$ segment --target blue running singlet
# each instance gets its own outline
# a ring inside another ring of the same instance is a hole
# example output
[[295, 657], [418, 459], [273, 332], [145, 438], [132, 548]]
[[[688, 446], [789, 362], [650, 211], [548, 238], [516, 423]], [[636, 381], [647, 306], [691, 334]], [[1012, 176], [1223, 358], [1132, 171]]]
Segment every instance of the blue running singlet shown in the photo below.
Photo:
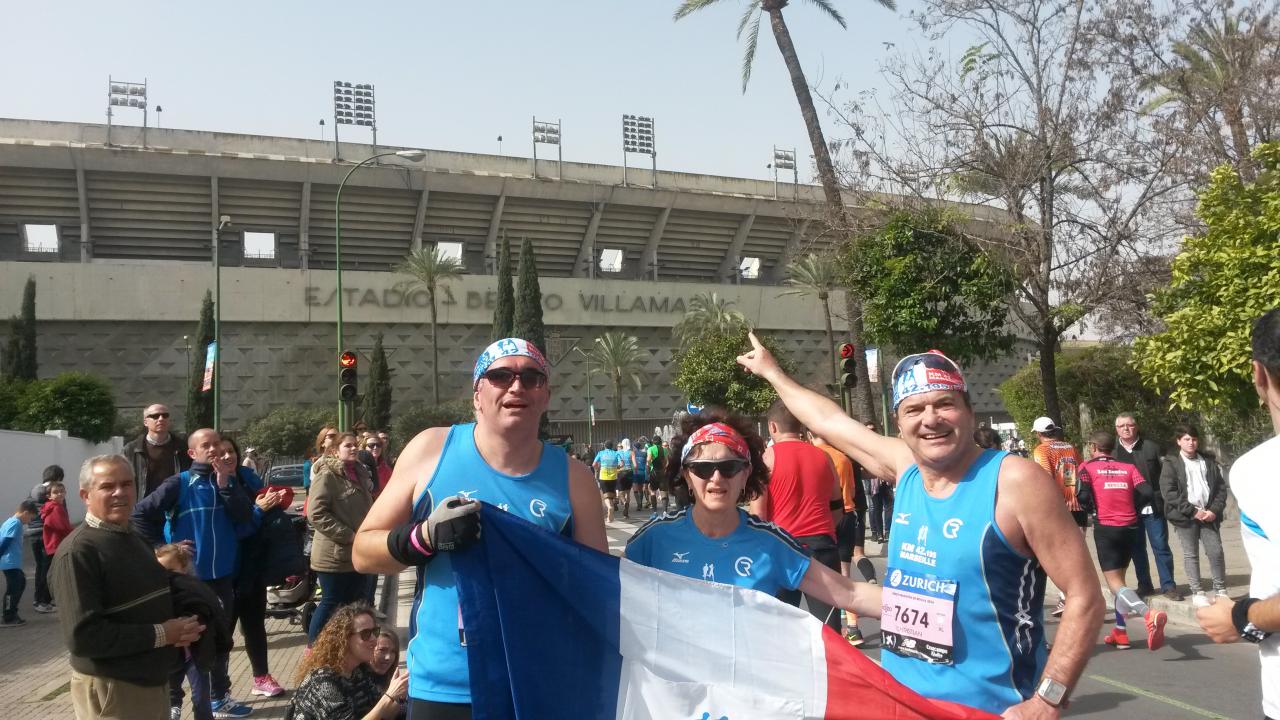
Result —
[[[531, 473], [520, 477], [500, 474], [486, 463], [474, 444], [474, 423], [452, 426], [442, 449], [435, 473], [413, 506], [413, 522], [425, 521], [437, 501], [456, 495], [486, 502], [554, 532], [570, 534], [572, 514], [568, 489], [568, 458], [562, 448], [544, 442], [539, 466]], [[465, 642], [450, 553], [444, 551], [418, 570], [407, 652], [407, 666], [410, 673], [410, 696], [416, 699], [452, 703], [470, 703], [471, 699]]]
[[927, 697], [958, 702], [998, 714], [1031, 696], [1046, 659], [1042, 614], [1046, 577], [1038, 562], [1012, 549], [996, 524], [995, 511], [999, 470], [1007, 453], [988, 449], [981, 454], [948, 498], [934, 498], [927, 494], [917, 465], [910, 466], [898, 481], [883, 593], [882, 644], [887, 651], [880, 654], [884, 668], [896, 679]]

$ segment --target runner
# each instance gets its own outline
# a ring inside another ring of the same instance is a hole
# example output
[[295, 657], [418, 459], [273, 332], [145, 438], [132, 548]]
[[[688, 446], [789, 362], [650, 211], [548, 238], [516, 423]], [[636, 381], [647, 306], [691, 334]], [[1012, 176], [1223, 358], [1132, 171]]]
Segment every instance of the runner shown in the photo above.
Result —
[[669, 508], [669, 495], [671, 488], [667, 473], [667, 451], [666, 442], [656, 437], [646, 450], [646, 464], [650, 485], [655, 501], [654, 509], [659, 513], [665, 513]]
[[855, 583], [810, 558], [795, 539], [772, 523], [763, 522], [739, 507], [739, 502], [753, 500], [764, 492], [770, 479], [762, 457], [764, 442], [744, 419], [718, 410], [708, 410], [682, 419], [681, 434], [673, 440], [674, 452], [680, 454], [682, 462], [669, 472], [684, 474], [696, 501], [693, 506], [649, 520], [629, 540], [623, 555], [634, 562], [684, 576], [750, 588], [772, 595], [785, 590], [797, 590], [819, 597], [832, 606], [874, 613], [880, 605], [880, 589], [865, 583]]
[[1259, 645], [1263, 712], [1267, 720], [1280, 720], [1280, 506], [1276, 502], [1276, 468], [1280, 466], [1280, 311], [1279, 307], [1268, 312], [1254, 322], [1252, 330], [1252, 364], [1254, 385], [1260, 399], [1269, 412], [1275, 436], [1246, 453], [1232, 466], [1231, 485], [1239, 505], [1243, 543], [1252, 568], [1249, 596], [1238, 601], [1221, 598], [1208, 607], [1197, 610], [1197, 618], [1204, 630], [1215, 642], [1224, 643], [1242, 639]]
[[598, 452], [593, 460], [592, 466], [597, 479], [606, 515], [606, 522], [612, 522], [618, 506], [617, 493], [619, 469], [620, 463], [613, 441], [606, 441], [603, 448]]
[[650, 507], [655, 506], [650, 496], [646, 456], [648, 442], [646, 438], [640, 437], [634, 442], [631, 453], [631, 459], [633, 478], [634, 497], [637, 510], [645, 509], [647, 499]]
[[407, 661], [410, 674], [409, 716], [417, 720], [470, 718], [471, 691], [465, 644], [450, 552], [480, 539], [479, 499], [602, 552], [608, 551], [598, 494], [587, 466], [569, 459], [560, 447], [537, 440], [539, 421], [550, 400], [549, 367], [539, 350], [522, 339], [507, 338], [491, 344], [478, 358], [473, 374], [475, 423], [423, 430], [400, 453], [392, 477], [357, 533], [353, 559], [358, 570], [365, 573], [398, 573], [407, 566], [418, 566], [418, 577], [411, 617]]
[[622, 509], [623, 517], [628, 519], [631, 502], [631, 494], [633, 485], [632, 476], [634, 457], [629, 439], [623, 438], [618, 444], [615, 454], [618, 464], [617, 476], [618, 496]]
[[[1100, 625], [1104, 605], [1082, 534], [1075, 529], [1052, 479], [1038, 466], [1000, 451], [978, 449], [971, 439], [976, 423], [963, 374], [951, 360], [936, 352], [906, 356], [892, 372], [893, 410], [900, 429], [900, 438], [881, 437], [844, 413], [836, 403], [790, 379], [752, 333], [752, 350], [737, 359], [743, 367], [769, 381], [799, 420], [879, 477], [896, 480], [897, 492], [881, 618], [884, 667], [898, 680], [924, 696], [960, 702], [1011, 718], [1056, 718], [1082, 672]], [[1047, 659], [1041, 612], [1046, 574], [1067, 593], [1066, 609]]]
[[[1074, 446], [1064, 440], [1063, 430], [1047, 417], [1038, 417], [1033, 424], [1033, 433], [1038, 441], [1032, 453], [1033, 460], [1047, 471], [1057, 482], [1067, 507], [1082, 533], [1086, 532], [1088, 516], [1081, 508], [1077, 497], [1078, 491], [1078, 469], [1081, 459]], [[1065, 608], [1065, 595], [1059, 591], [1057, 604], [1051, 615], [1060, 618]]]
[[1146, 624], [1148, 648], [1153, 651], [1162, 647], [1167, 619], [1165, 612], [1151, 610], [1135, 591], [1125, 585], [1125, 577], [1139, 533], [1143, 532], [1137, 508], [1151, 503], [1153, 491], [1136, 466], [1118, 461], [1112, 457], [1116, 444], [1115, 437], [1105, 430], [1093, 433], [1087, 448], [1091, 458], [1079, 467], [1079, 502], [1084, 511], [1096, 513], [1097, 523], [1094, 528], [1094, 539], [1099, 566], [1114, 596], [1115, 627], [1104, 639], [1105, 644], [1121, 649], [1128, 649], [1130, 644], [1126, 628], [1126, 617], [1142, 615]]

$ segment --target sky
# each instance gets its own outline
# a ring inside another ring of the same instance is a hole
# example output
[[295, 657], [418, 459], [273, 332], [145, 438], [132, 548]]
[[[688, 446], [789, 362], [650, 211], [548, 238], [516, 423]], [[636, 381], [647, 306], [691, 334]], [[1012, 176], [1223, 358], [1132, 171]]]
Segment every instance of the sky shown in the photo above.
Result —
[[[807, 136], [782, 60], [765, 20], [750, 86], [742, 93], [740, 68], [743, 46], [734, 36], [746, 0], [727, 0], [673, 23], [677, 0], [495, 0], [344, 3], [222, 0], [215, 3], [159, 2], [60, 3], [0, 0], [7, 31], [0, 117], [105, 123], [107, 79], [148, 82], [151, 108], [162, 107], [162, 127], [297, 137], [320, 137], [319, 119], [332, 140], [332, 82], [338, 80], [376, 85], [379, 144], [482, 153], [501, 153], [529, 157], [531, 120], [562, 121], [564, 160], [620, 165], [622, 113], [654, 116], [659, 169], [769, 179], [772, 146], [799, 148], [802, 182], [810, 180]], [[878, 68], [890, 53], [922, 47], [921, 33], [906, 16], [916, 0], [900, 0], [897, 13], [868, 0], [835, 0], [849, 26], [845, 31], [807, 1], [796, 0], [784, 12], [809, 82], [827, 90], [838, 80], [855, 88], [885, 88]], [[369, 129], [342, 126], [341, 139], [368, 142]], [[141, 125], [139, 111], [117, 109], [115, 123]], [[633, 154], [628, 163], [646, 168], [650, 158]], [[555, 147], [539, 146], [539, 157], [553, 156]]]

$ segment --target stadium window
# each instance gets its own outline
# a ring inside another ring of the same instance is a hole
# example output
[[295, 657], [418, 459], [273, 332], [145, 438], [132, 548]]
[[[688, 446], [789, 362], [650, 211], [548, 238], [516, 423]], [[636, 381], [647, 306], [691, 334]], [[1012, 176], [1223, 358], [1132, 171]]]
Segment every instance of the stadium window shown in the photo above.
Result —
[[624, 257], [624, 250], [615, 248], [604, 248], [600, 253], [599, 267], [602, 272], [615, 273], [619, 272], [623, 269]]
[[30, 253], [52, 253], [56, 254], [59, 250], [59, 236], [57, 226], [52, 224], [23, 224], [24, 250]]
[[245, 259], [264, 260], [272, 260], [276, 259], [277, 241], [276, 233], [270, 232], [262, 232], [244, 231], [243, 236], [243, 255]]
[[463, 243], [459, 242], [436, 242], [436, 248], [437, 256], [441, 259], [450, 259], [461, 265], [463, 264]]
[[760, 274], [761, 261], [759, 257], [744, 257], [740, 265], [740, 271], [742, 279], [757, 279]]

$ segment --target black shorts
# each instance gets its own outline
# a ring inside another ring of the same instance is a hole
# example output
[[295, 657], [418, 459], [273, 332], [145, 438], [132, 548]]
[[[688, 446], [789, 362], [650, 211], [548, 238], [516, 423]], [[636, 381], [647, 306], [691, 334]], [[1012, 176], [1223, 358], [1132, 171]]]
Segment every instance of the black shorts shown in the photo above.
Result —
[[608, 495], [616, 495], [618, 481], [616, 480], [599, 480], [598, 483], [602, 493]]
[[865, 544], [866, 527], [864, 511], [859, 510], [851, 512], [845, 512], [842, 516], [839, 524], [836, 529], [838, 553], [841, 562], [849, 562], [852, 557], [854, 548], [863, 548]]
[[1070, 511], [1070, 513], [1077, 526], [1081, 528], [1086, 528], [1088, 525], [1088, 513], [1082, 510], [1080, 511]]
[[1132, 549], [1142, 528], [1135, 526], [1109, 526], [1098, 524], [1094, 526], [1094, 538], [1099, 565], [1101, 570], [1106, 571], [1127, 569], [1132, 559]]
[[617, 478], [618, 488], [622, 493], [630, 492], [632, 487], [632, 474], [630, 470], [619, 470]]

